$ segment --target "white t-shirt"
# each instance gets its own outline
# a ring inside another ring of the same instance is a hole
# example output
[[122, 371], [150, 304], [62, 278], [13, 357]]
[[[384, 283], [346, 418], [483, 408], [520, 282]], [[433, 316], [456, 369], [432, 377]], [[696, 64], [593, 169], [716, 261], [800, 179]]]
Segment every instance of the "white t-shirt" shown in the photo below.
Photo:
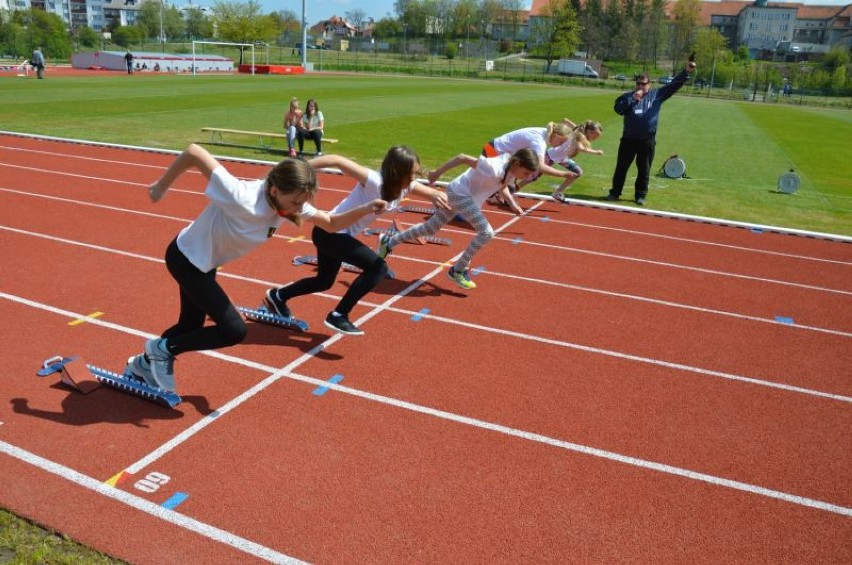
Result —
[[463, 173], [452, 180], [447, 187], [447, 192], [458, 195], [470, 195], [480, 207], [487, 198], [502, 188], [505, 183], [510, 183], [514, 181], [514, 176], [509, 174], [503, 179], [504, 173], [511, 156], [510, 154], [502, 154], [491, 158], [479, 157], [475, 168], [469, 168]]
[[[206, 273], [232, 260], [247, 254], [272, 236], [285, 219], [267, 202], [264, 187], [265, 180], [242, 181], [231, 174], [221, 165], [213, 171], [205, 192], [210, 202], [197, 219], [179, 233], [177, 240], [178, 247], [191, 263], [201, 271]], [[301, 217], [309, 218], [316, 213], [316, 208], [306, 203]]]
[[[347, 197], [333, 208], [330, 214], [343, 213], [381, 197], [381, 187], [383, 179], [378, 171], [369, 170], [366, 184], [358, 183]], [[358, 235], [376, 219], [376, 214], [371, 213], [364, 216], [358, 221], [347, 228], [342, 229], [337, 233], [346, 233], [354, 237]], [[388, 210], [392, 210], [399, 206], [400, 201], [408, 194], [410, 187], [403, 189], [399, 199], [389, 203]]]
[[522, 149], [529, 148], [533, 150], [540, 158], [544, 156], [547, 149], [547, 128], [539, 127], [532, 127], [512, 131], [494, 139], [493, 146], [500, 153], [504, 153], [513, 154]]

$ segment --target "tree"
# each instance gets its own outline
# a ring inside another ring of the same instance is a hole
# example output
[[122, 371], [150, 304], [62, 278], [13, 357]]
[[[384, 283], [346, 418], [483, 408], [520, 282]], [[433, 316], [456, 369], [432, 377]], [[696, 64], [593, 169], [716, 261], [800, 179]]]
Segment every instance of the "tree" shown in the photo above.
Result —
[[97, 48], [100, 40], [100, 35], [93, 29], [87, 26], [81, 26], [74, 30], [75, 35], [80, 45], [87, 48]]
[[146, 31], [138, 25], [132, 25], [130, 26], [120, 26], [116, 28], [111, 32], [112, 42], [124, 48], [127, 48], [134, 44], [139, 44], [144, 39]]
[[696, 62], [699, 70], [704, 74], [711, 71], [715, 60], [723, 52], [728, 53], [726, 48], [727, 44], [727, 39], [717, 29], [709, 28], [702, 28], [696, 32], [693, 44], [693, 50], [696, 54]]
[[210, 20], [201, 9], [192, 6], [187, 9], [185, 18], [186, 34], [190, 40], [207, 39], [213, 37], [213, 26]]
[[701, 0], [677, 0], [673, 9], [673, 40], [671, 53], [673, 68], [672, 75], [679, 68], [678, 61], [690, 51], [692, 42], [692, 37], [698, 25], [701, 7]]
[[355, 27], [360, 30], [362, 28], [363, 24], [366, 19], [366, 14], [363, 10], [359, 9], [353, 9], [355, 10], [348, 11], [344, 13], [345, 20], [349, 23]]
[[545, 58], [547, 65], [547, 72], [549, 72], [554, 60], [569, 56], [576, 50], [579, 40], [580, 31], [576, 13], [568, 0], [550, 0], [541, 10], [542, 18], [538, 19], [534, 33], [542, 41], [536, 48], [536, 52]]
[[252, 43], [256, 41], [272, 42], [276, 34], [272, 22], [261, 13], [262, 6], [258, 0], [250, 0], [246, 2], [230, 2], [223, 0], [215, 0], [213, 10], [215, 14], [213, 20], [217, 30], [218, 37], [225, 41], [244, 43]]

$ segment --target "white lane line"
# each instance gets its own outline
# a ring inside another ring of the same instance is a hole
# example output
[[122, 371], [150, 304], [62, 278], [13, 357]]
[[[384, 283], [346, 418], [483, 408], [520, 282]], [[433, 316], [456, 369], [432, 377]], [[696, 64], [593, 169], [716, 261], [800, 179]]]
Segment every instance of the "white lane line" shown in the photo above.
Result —
[[[727, 277], [817, 291], [852, 296], [852, 291], [831, 288], [794, 282], [742, 274], [653, 260], [595, 251], [585, 249], [528, 241], [524, 241], [525, 244], [583, 254], [677, 269], [691, 271], [723, 277]], [[62, 197], [50, 196], [4, 188], [0, 188], [0, 192], [5, 192], [77, 204], [83, 206], [99, 208], [146, 216], [171, 219], [187, 223], [191, 220], [124, 208], [91, 203]]]
[[290, 565], [300, 564], [305, 562], [249, 540], [146, 500], [133, 494], [108, 485], [104, 482], [91, 477], [3, 441], [0, 441], [0, 452], [49, 473], [108, 498], [202, 536], [206, 538], [229, 546], [254, 557], [274, 563]]

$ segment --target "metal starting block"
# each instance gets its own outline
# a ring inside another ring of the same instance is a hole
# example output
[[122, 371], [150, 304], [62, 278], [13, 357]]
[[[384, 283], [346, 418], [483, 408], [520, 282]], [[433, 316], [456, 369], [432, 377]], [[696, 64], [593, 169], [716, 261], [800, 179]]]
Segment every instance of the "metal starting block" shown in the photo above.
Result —
[[119, 374], [91, 365], [86, 366], [91, 373], [99, 382], [117, 390], [131, 394], [168, 407], [173, 408], [182, 402], [181, 397], [174, 392], [152, 387], [130, 374]]
[[90, 393], [100, 387], [102, 384], [85, 369], [85, 364], [78, 356], [70, 357], [54, 356], [44, 361], [42, 369], [36, 372], [39, 377], [44, 377], [58, 372], [62, 383], [73, 390], [86, 394]]
[[[425, 236], [417, 238], [416, 240], [407, 240], [406, 243], [412, 243], [415, 241], [420, 244], [429, 243], [448, 246], [452, 243], [450, 239], [433, 236]], [[382, 229], [380, 228], [366, 228], [363, 233], [366, 235], [376, 235], [384, 233], [392, 234], [400, 231], [393, 228]]]
[[[308, 255], [303, 256], [297, 256], [293, 258], [292, 263], [297, 266], [306, 264], [315, 265], [319, 264], [316, 256]], [[353, 265], [343, 262], [341, 268], [344, 270], [355, 273], [362, 273], [361, 269]], [[385, 278], [391, 279], [395, 279], [395, 273], [389, 269]]]
[[281, 327], [286, 329], [295, 330], [303, 333], [308, 331], [309, 326], [305, 321], [291, 317], [284, 317], [271, 312], [261, 305], [256, 309], [252, 309], [238, 306], [237, 309], [249, 320]]
[[398, 207], [398, 210], [402, 212], [407, 212], [420, 213], [432, 215], [436, 212], [435, 208], [416, 206], [403, 205]]

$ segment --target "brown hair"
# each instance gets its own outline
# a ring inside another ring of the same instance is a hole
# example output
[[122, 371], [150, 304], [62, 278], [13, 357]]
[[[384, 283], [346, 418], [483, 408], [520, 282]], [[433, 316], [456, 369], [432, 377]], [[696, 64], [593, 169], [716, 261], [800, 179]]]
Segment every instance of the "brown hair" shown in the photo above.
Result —
[[382, 162], [380, 172], [382, 179], [381, 196], [384, 201], [391, 202], [399, 198], [403, 189], [410, 185], [412, 172], [420, 165], [420, 157], [415, 150], [408, 146], [393, 146], [387, 152]]
[[538, 173], [541, 161], [538, 155], [530, 148], [522, 148], [513, 154], [508, 161], [504, 170], [504, 174], [502, 179], [504, 182], [508, 174], [509, 170], [513, 165], [518, 164], [524, 168], [534, 173]]
[[[269, 191], [274, 185], [282, 194], [307, 194], [310, 201], [318, 191], [316, 172], [306, 161], [295, 159], [284, 159], [272, 168], [266, 178], [266, 190]], [[297, 225], [301, 225], [301, 216], [296, 214], [286, 216], [291, 221]]]

